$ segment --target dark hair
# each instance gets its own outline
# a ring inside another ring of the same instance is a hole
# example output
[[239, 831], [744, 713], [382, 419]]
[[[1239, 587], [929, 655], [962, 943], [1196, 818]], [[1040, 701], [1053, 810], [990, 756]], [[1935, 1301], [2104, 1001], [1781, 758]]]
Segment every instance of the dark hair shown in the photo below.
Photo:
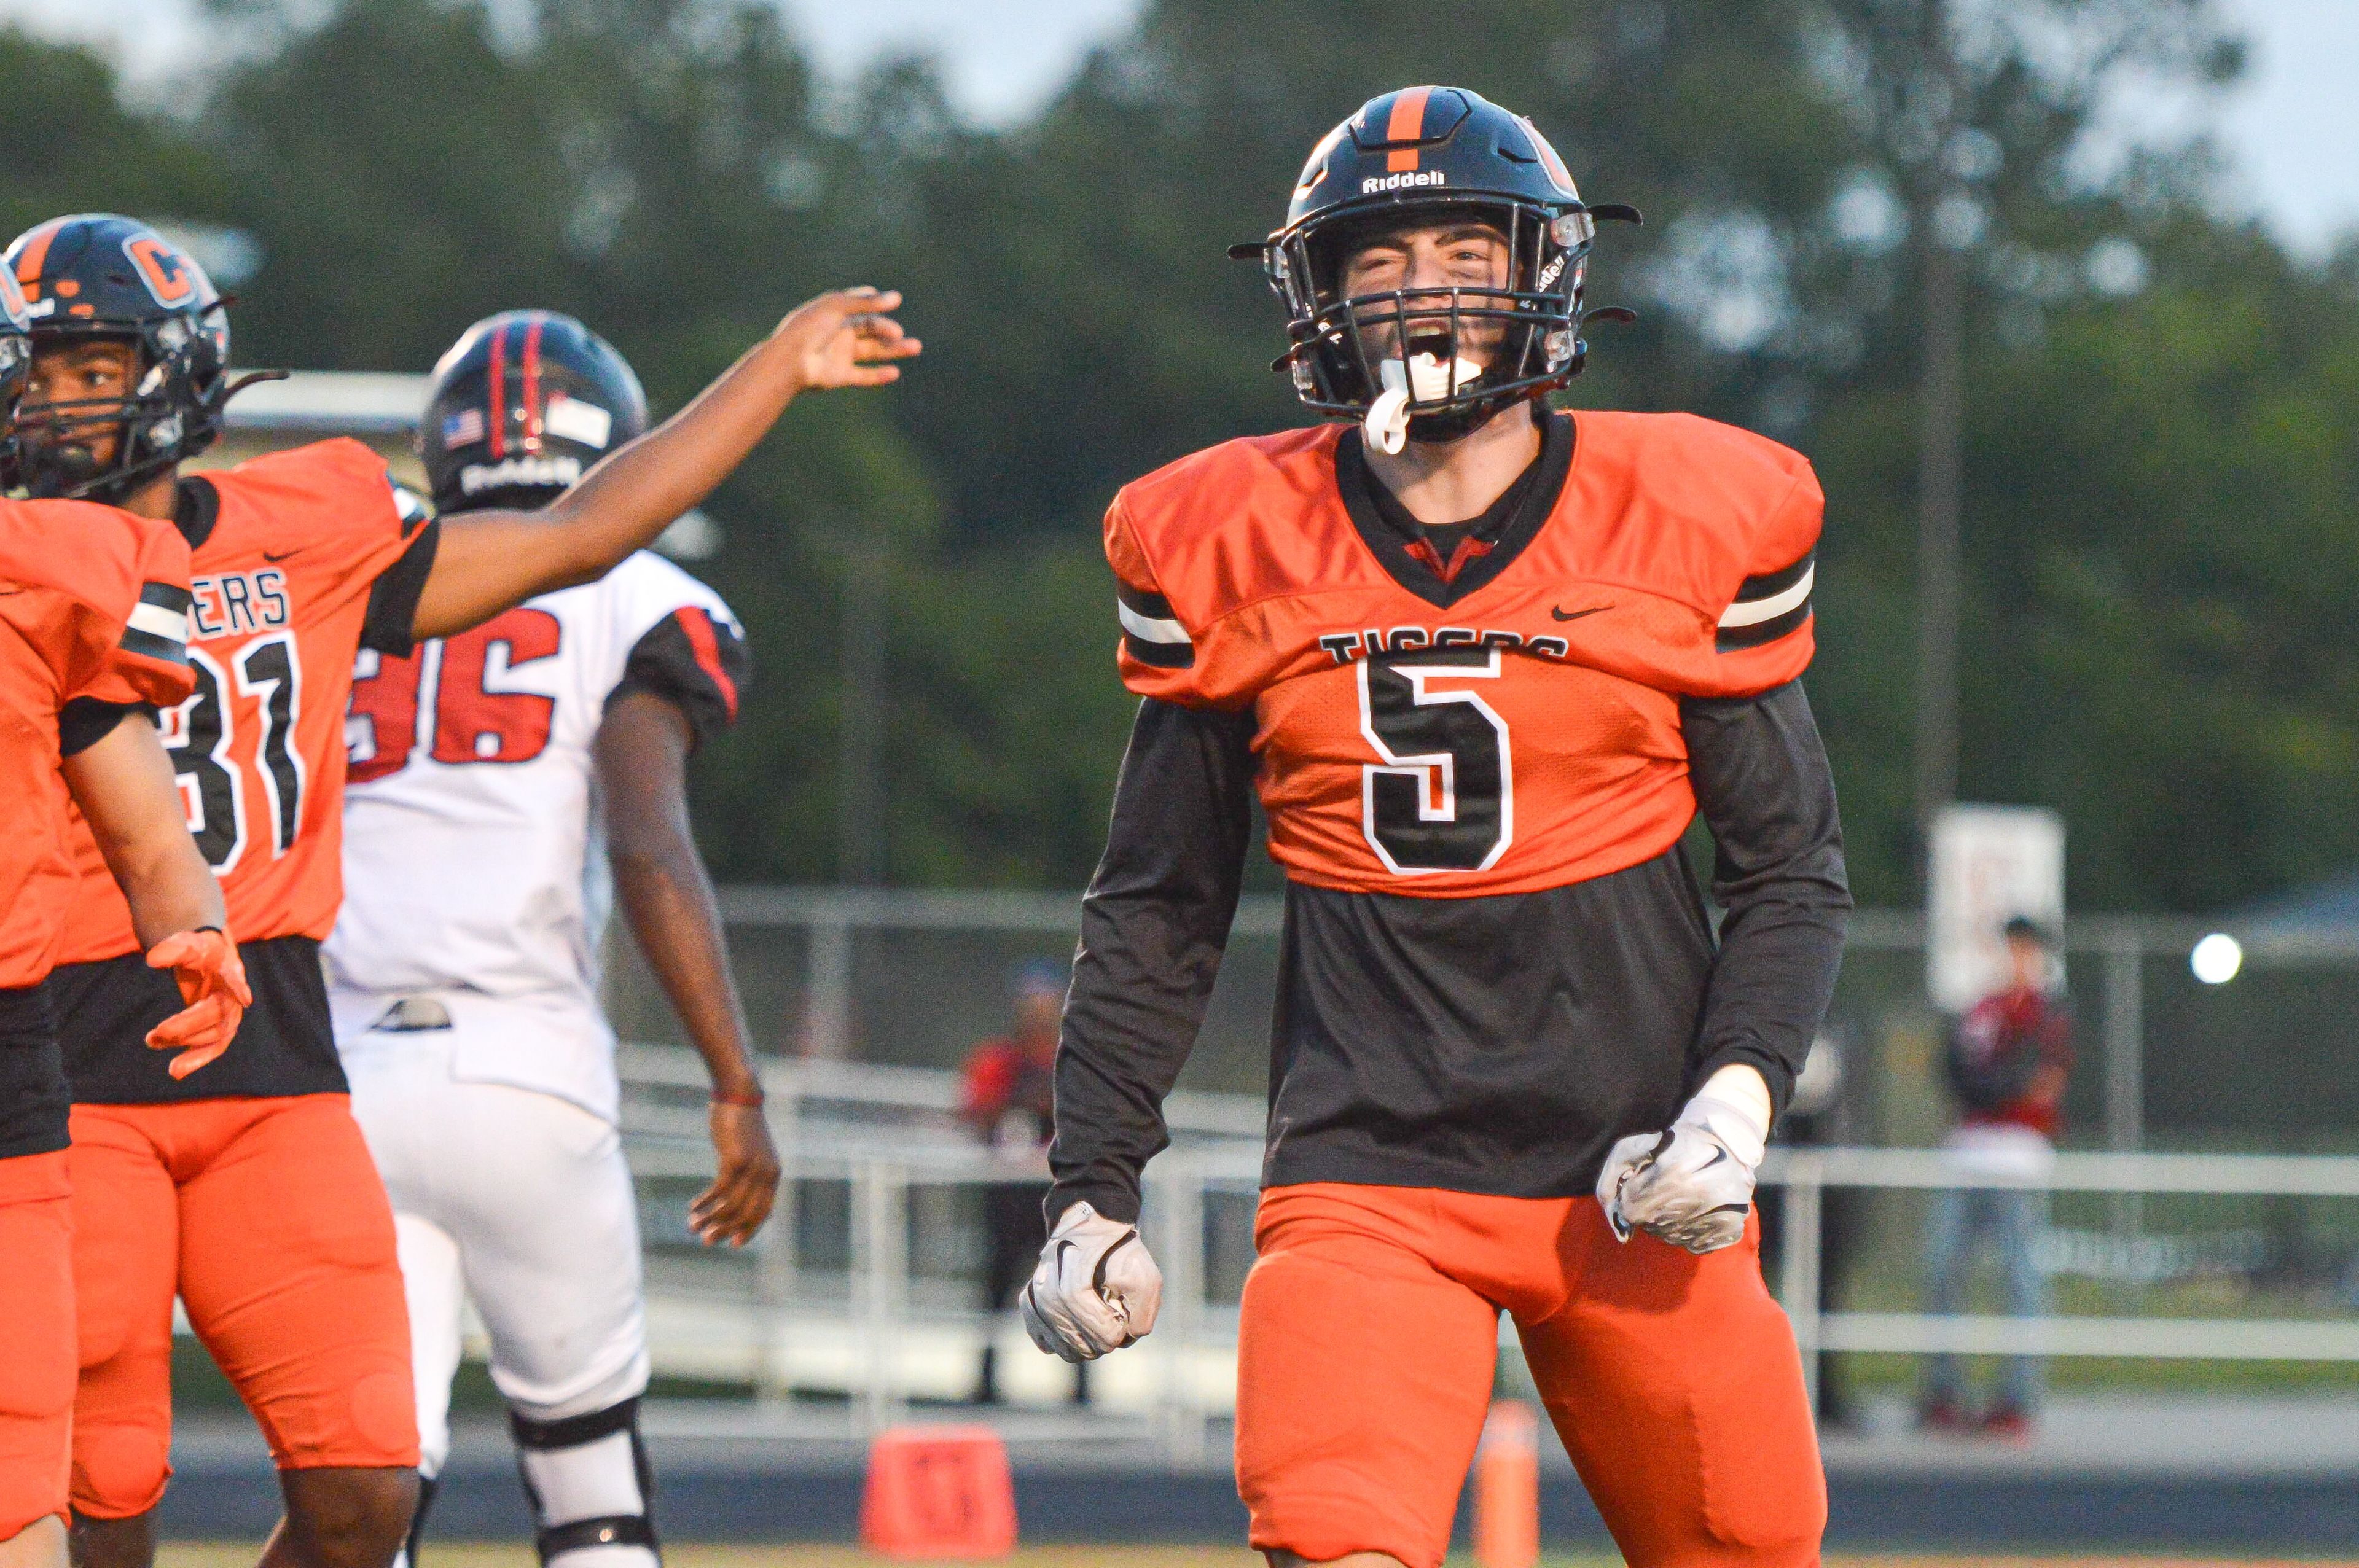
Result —
[[2046, 949], [2053, 945], [2047, 930], [2030, 917], [2019, 914], [2007, 919], [2001, 930], [2005, 939], [2029, 941]]

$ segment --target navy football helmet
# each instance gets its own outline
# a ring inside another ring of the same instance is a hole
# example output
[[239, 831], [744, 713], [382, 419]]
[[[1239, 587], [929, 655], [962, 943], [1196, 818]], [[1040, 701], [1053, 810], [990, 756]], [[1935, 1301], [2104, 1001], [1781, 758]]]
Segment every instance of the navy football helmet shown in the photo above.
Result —
[[544, 310], [514, 310], [489, 317], [471, 326], [436, 364], [418, 442], [438, 513], [496, 507], [535, 509], [556, 498], [608, 452], [646, 430], [647, 403], [638, 378], [616, 350], [574, 318]]
[[[123, 397], [65, 399], [22, 406], [10, 423], [16, 439], [0, 458], [0, 481], [23, 485], [33, 497], [119, 501], [151, 477], [206, 450], [221, 434], [223, 405], [251, 376], [233, 385], [226, 379], [230, 338], [223, 300], [194, 258], [147, 224], [115, 214], [84, 213], [48, 221], [15, 239], [5, 253], [5, 265], [26, 298], [35, 348], [73, 339], [121, 340], [136, 346], [130, 391]], [[110, 427], [120, 431], [112, 460], [101, 466], [92, 438]]]
[[[1533, 124], [1462, 88], [1419, 85], [1379, 95], [1328, 134], [1313, 150], [1292, 193], [1285, 224], [1261, 242], [1232, 246], [1233, 258], [1258, 260], [1288, 311], [1291, 345], [1272, 368], [1288, 371], [1304, 404], [1332, 417], [1368, 418], [1372, 436], [1396, 450], [1403, 434], [1422, 440], [1454, 440], [1515, 403], [1566, 384], [1582, 367], [1587, 347], [1580, 333], [1584, 319], [1628, 319], [1622, 309], [1582, 310], [1587, 260], [1599, 221], [1641, 221], [1634, 207], [1584, 202], [1561, 158]], [[1462, 215], [1495, 229], [1508, 242], [1510, 271], [1503, 287], [1448, 287], [1344, 297], [1343, 270], [1357, 248], [1386, 232]], [[1371, 331], [1400, 345], [1394, 359], [1371, 357]]]

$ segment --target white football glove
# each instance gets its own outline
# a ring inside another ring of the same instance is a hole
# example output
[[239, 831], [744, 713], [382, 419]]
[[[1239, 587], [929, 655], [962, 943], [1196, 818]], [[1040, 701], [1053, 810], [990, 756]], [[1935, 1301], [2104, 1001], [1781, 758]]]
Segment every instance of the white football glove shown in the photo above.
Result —
[[1719, 1070], [1688, 1103], [1670, 1128], [1658, 1134], [1638, 1134], [1619, 1140], [1609, 1152], [1598, 1180], [1596, 1194], [1618, 1238], [1625, 1242], [1639, 1228], [1698, 1255], [1732, 1245], [1742, 1238], [1755, 1187], [1755, 1173], [1764, 1155], [1770, 1115], [1767, 1087], [1756, 1068], [1733, 1065]]
[[1034, 1345], [1075, 1365], [1096, 1358], [1146, 1336], [1153, 1327], [1159, 1306], [1162, 1278], [1136, 1227], [1099, 1216], [1087, 1202], [1079, 1202], [1063, 1210], [1018, 1304], [1021, 1317]]

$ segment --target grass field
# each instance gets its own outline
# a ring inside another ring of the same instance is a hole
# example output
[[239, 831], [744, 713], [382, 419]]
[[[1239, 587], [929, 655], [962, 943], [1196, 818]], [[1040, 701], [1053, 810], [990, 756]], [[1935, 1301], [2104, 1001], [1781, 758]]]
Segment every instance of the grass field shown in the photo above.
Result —
[[[1973, 1555], [1834, 1555], [1826, 1558], [1828, 1568], [2359, 1568], [2359, 1559], [2182, 1558], [2088, 1555], [2041, 1557]], [[1062, 1545], [1027, 1548], [1002, 1561], [1008, 1568], [1259, 1568], [1259, 1556], [1244, 1551], [1212, 1547], [1098, 1547]], [[909, 1563], [838, 1546], [737, 1546], [683, 1544], [665, 1548], [667, 1568], [912, 1568]], [[435, 1544], [424, 1554], [426, 1568], [534, 1568], [530, 1548], [518, 1544]], [[245, 1543], [166, 1543], [158, 1552], [158, 1568], [252, 1568], [256, 1548]], [[1615, 1568], [1616, 1559], [1596, 1556], [1549, 1556], [1542, 1568]]]

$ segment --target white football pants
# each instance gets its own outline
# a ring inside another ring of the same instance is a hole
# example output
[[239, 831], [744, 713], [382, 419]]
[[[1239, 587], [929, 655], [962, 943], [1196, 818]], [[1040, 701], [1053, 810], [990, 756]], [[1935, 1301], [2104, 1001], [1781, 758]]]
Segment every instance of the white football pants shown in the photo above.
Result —
[[411, 1327], [423, 1476], [438, 1475], [450, 1452], [450, 1388], [461, 1357], [462, 1303], [471, 1295], [489, 1333], [491, 1378], [511, 1408], [533, 1421], [554, 1422], [603, 1411], [645, 1392], [649, 1376], [635, 1199], [616, 1127], [569, 1101], [534, 1090], [451, 1078], [453, 1030], [364, 1034], [343, 1051], [353, 1107], [392, 1199]]

